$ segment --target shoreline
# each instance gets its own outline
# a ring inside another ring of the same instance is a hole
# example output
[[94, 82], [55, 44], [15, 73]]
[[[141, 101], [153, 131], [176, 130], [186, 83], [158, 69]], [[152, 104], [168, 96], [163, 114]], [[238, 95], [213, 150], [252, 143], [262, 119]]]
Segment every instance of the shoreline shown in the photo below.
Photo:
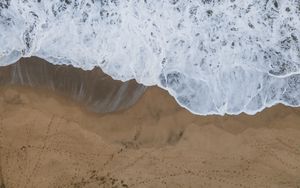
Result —
[[146, 87], [137, 83], [133, 80], [125, 82], [114, 80], [109, 76], [102, 72], [101, 68], [95, 68], [89, 71], [85, 71], [79, 68], [76, 68], [70, 65], [55, 65], [36, 57], [31, 57], [29, 58], [23, 58], [11, 65], [0, 67], [0, 86], [19, 86], [30, 87], [34, 89], [47, 89], [70, 98], [82, 104], [91, 111], [102, 113], [115, 111], [125, 109], [133, 105], [145, 91]]

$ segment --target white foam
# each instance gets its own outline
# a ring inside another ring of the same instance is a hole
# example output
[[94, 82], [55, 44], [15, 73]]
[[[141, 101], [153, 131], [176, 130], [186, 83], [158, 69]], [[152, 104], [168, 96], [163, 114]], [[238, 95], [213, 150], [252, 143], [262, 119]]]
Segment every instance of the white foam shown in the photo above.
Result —
[[45, 59], [54, 64], [71, 64], [86, 70], [98, 66], [105, 72], [115, 79], [124, 81], [134, 79], [146, 85], [157, 85], [169, 91], [176, 99], [179, 104], [196, 114], [238, 114], [242, 112], [252, 114], [278, 103], [283, 103], [290, 106], [300, 106], [300, 100], [300, 20], [300, 1], [294, 0], [279, 1], [275, 0], [157, 0], [57, 0], [5, 0], [0, 2], [0, 65], [5, 65], [13, 63], [22, 56], [37, 56]]

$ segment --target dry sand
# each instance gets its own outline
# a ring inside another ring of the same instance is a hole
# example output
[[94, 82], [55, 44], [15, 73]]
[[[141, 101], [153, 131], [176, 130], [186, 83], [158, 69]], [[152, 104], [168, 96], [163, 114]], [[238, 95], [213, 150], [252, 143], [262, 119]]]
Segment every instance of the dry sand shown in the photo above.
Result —
[[248, 116], [244, 115], [220, 117], [213, 116], [207, 117], [195, 116], [178, 106], [174, 100], [165, 92], [155, 87], [149, 88], [137, 104], [127, 110], [101, 115], [88, 112], [77, 104], [63, 97], [48, 91], [17, 87], [1, 87], [0, 92], [0, 111], [1, 167], [0, 176], [1, 188], [87, 187], [168, 187], [172, 188], [181, 187], [226, 187], [230, 188], [239, 187], [269, 187], [276, 188], [291, 187], [295, 188], [300, 187], [300, 109], [284, 107], [280, 105], [264, 111], [255, 116]]

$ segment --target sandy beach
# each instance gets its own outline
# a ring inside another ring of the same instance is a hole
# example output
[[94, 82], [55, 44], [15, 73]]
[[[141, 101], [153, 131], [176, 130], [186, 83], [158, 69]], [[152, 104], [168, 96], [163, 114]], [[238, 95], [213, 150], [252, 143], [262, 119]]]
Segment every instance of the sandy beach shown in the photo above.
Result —
[[229, 0], [46, 0], [0, 0], [0, 188], [300, 188], [300, 0], [251, 0], [247, 1]]
[[28, 188], [41, 187], [212, 187], [300, 187], [300, 110], [279, 105], [266, 110], [254, 116], [241, 115], [237, 116], [210, 116], [206, 117], [193, 115], [177, 105], [173, 98], [157, 87], [148, 88], [140, 100], [132, 108], [111, 113], [99, 114], [88, 111], [85, 107], [63, 96], [47, 90], [8, 86], [0, 88], [0, 100], [1, 178], [1, 188], [20, 187]]

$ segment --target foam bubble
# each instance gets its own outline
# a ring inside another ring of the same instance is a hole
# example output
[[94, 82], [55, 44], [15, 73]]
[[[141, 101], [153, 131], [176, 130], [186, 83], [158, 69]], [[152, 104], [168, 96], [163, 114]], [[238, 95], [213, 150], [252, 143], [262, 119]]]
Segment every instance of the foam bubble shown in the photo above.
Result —
[[278, 103], [294, 106], [300, 106], [300, 76], [299, 72], [300, 60], [300, 1], [290, 0], [283, 1], [273, 0], [246, 0], [242, 1], [228, 0], [158, 0], [154, 1], [140, 0], [34, 0], [30, 1], [18, 0], [5, 0], [0, 2], [0, 64], [5, 65], [13, 63], [21, 57], [36, 56], [43, 58], [54, 64], [69, 64], [87, 70], [97, 66], [115, 79], [124, 81], [134, 79], [146, 85], [157, 85], [169, 91], [175, 98], [179, 104], [196, 114], [238, 114], [242, 112], [252, 114]]

